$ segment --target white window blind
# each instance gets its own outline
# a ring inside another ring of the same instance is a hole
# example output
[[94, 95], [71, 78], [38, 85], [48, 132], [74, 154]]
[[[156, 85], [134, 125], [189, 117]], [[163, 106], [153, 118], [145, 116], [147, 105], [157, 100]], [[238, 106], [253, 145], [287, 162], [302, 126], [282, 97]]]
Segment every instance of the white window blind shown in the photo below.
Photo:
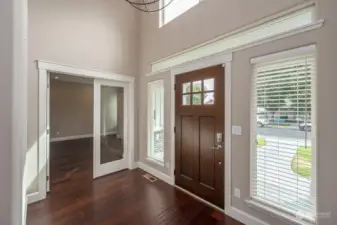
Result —
[[314, 126], [313, 110], [313, 82], [315, 78], [315, 53], [309, 53], [305, 55], [294, 56], [271, 62], [254, 65], [252, 104], [252, 132], [251, 183], [251, 198], [256, 201], [295, 217], [311, 222], [315, 221], [316, 212], [315, 203], [315, 188], [314, 147], [313, 143], [314, 135], [312, 131]]

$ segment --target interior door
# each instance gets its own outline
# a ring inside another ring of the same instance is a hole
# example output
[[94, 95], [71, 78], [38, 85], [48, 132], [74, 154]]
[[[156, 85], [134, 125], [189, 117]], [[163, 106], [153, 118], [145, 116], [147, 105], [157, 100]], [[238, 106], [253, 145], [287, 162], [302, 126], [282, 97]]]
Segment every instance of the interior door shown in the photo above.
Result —
[[224, 68], [221, 66], [216, 66], [182, 74], [176, 76], [175, 111], [175, 184], [191, 192], [220, 207], [223, 207], [224, 201]]
[[94, 178], [102, 176], [128, 168], [127, 157], [128, 152], [126, 146], [125, 134], [126, 130], [126, 123], [124, 113], [126, 110], [126, 96], [125, 92], [126, 86], [122, 83], [108, 81], [95, 79], [94, 84]]

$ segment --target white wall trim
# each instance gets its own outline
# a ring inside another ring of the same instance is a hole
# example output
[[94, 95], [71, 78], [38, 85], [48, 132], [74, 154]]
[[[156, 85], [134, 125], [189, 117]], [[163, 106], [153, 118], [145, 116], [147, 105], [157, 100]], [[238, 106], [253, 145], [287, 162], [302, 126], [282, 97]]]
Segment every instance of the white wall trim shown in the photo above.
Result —
[[[93, 134], [85, 134], [81, 135], [76, 135], [72, 136], [58, 137], [52, 138], [51, 137], [50, 142], [57, 142], [61, 141], [72, 140], [88, 138], [92, 138], [93, 136]], [[108, 135], [117, 134], [117, 131], [114, 131], [110, 132], [106, 132], [105, 135]]]
[[215, 65], [219, 65], [223, 64], [227, 62], [231, 62], [232, 60], [232, 53], [226, 54], [220, 53], [222, 54], [216, 54], [198, 59], [191, 62], [187, 62], [182, 64], [177, 65], [176, 67], [172, 68], [172, 73], [177, 74], [175, 75], [180, 74], [205, 68], [210, 67]]
[[225, 80], [225, 93], [224, 91], [225, 107], [224, 111], [225, 113], [225, 124], [224, 128], [225, 138], [225, 148], [224, 152], [225, 160], [224, 159], [225, 165], [225, 174], [224, 172], [225, 178], [225, 192], [224, 194], [225, 202], [224, 206], [231, 206], [231, 198], [232, 194], [231, 181], [231, 176], [232, 172], [231, 168], [231, 148], [231, 141], [232, 133], [231, 129], [232, 125], [232, 117], [231, 115], [232, 105], [231, 101], [232, 97], [232, 83], [231, 85], [232, 77], [232, 70], [231, 63], [232, 62], [228, 61], [224, 64]]
[[249, 214], [242, 211], [234, 207], [230, 206], [225, 208], [225, 214], [231, 217], [244, 224], [251, 225], [271, 225], [259, 219], [255, 217], [254, 217]]
[[40, 60], [37, 61], [38, 69], [40, 70], [45, 69], [43, 70], [48, 70], [48, 72], [52, 72], [64, 74], [69, 75], [84, 77], [101, 79], [114, 80], [125, 82], [134, 82], [135, 78], [131, 76], [123, 75], [109, 72], [105, 72], [96, 70], [89, 69], [79, 68], [75, 66], [67, 65], [61, 63], [57, 63]]
[[306, 46], [302, 47], [275, 53], [257, 57], [251, 59], [251, 64], [255, 64], [266, 63], [275, 61], [286, 58], [290, 57], [297, 56], [305, 55], [313, 53], [316, 51], [316, 45], [308, 45], [310, 46]]
[[[159, 60], [152, 63], [152, 72], [147, 75], [148, 77], [158, 71], [164, 71], [170, 68], [174, 68], [176, 65], [195, 60], [201, 57], [207, 57], [205, 56], [216, 54], [220, 52], [225, 53], [230, 52], [234, 52], [249, 48], [263, 44], [281, 39], [319, 28], [323, 26], [324, 20], [322, 19], [306, 24], [297, 27], [293, 29], [281, 31], [278, 33], [273, 34], [269, 34], [266, 29], [267, 25], [260, 22], [258, 25], [254, 24], [249, 26], [244, 29], [240, 29], [234, 32], [231, 32], [227, 34], [188, 49], [173, 55], [164, 58]], [[265, 34], [263, 34], [260, 38], [252, 33], [259, 29], [264, 30]], [[275, 17], [269, 17], [269, 20], [263, 20], [265, 24], [268, 22], [269, 26], [278, 23], [272, 21]], [[283, 13], [282, 16], [287, 19], [288, 10], [287, 13]], [[237, 43], [242, 43], [238, 45], [231, 42], [232, 38]], [[279, 17], [278, 16], [280, 24], [284, 19]], [[308, 7], [308, 4], [303, 4], [307, 7]], [[309, 6], [313, 5], [312, 1]], [[293, 8], [290, 12], [294, 12]], [[246, 41], [250, 39], [252, 41]], [[282, 26], [283, 28], [287, 26]], [[254, 37], [252, 40], [252, 35]], [[295, 8], [298, 10], [298, 7]], [[233, 45], [233, 47], [229, 46]]]
[[174, 185], [174, 181], [172, 177], [168, 176], [168, 175], [157, 170], [150, 166], [146, 165], [146, 164], [141, 162], [137, 162], [138, 168], [139, 168], [154, 176], [167, 183], [170, 185]]
[[48, 115], [49, 105], [49, 94], [48, 83], [50, 78], [49, 73], [52, 72], [74, 76], [78, 76], [104, 80], [114, 81], [119, 83], [125, 85], [125, 95], [129, 97], [126, 105], [125, 103], [125, 113], [127, 113], [127, 119], [126, 123], [127, 129], [127, 135], [125, 135], [125, 139], [127, 139], [127, 144], [128, 154], [127, 158], [128, 168], [132, 169], [135, 167], [134, 156], [134, 85], [135, 79], [134, 77], [113, 73], [101, 72], [93, 70], [80, 68], [73, 66], [69, 66], [57, 63], [42, 61], [37, 61], [37, 64], [39, 76], [39, 115], [38, 162], [38, 191], [28, 196], [28, 202], [30, 203], [38, 201], [46, 198], [46, 194], [48, 189], [47, 184], [47, 174], [49, 165], [48, 161], [49, 159], [48, 155], [50, 139], [49, 128], [50, 128]]
[[249, 29], [260, 25], [272, 20], [274, 20], [278, 18], [301, 10], [315, 5], [315, 1], [313, 0], [309, 0], [305, 2], [297, 5], [281, 12], [266, 17], [256, 22], [247, 25], [220, 36], [217, 37], [210, 40], [197, 45], [185, 50], [152, 62], [151, 65], [158, 63], [159, 63], [170, 58], [175, 57], [182, 54], [201, 47], [205, 45], [207, 45], [222, 39], [239, 33]]
[[42, 193], [38, 192], [33, 192], [35, 193], [28, 194], [27, 197], [27, 204], [28, 204], [34, 203], [40, 201], [46, 198]]
[[60, 137], [52, 138], [51, 137], [50, 142], [56, 142], [70, 140], [81, 139], [88, 138], [92, 138], [93, 136], [93, 134], [86, 134], [82, 135], [78, 135], [72, 136]]

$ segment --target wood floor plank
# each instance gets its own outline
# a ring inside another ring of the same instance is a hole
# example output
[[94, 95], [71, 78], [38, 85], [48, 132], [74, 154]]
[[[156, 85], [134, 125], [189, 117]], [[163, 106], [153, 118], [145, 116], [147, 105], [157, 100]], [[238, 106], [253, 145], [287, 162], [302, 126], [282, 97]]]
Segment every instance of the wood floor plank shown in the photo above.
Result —
[[[223, 215], [223, 219], [218, 215], [216, 220], [213, 215], [214, 210], [162, 181], [158, 180], [153, 183], [143, 177], [145, 172], [139, 169], [122, 171], [94, 180], [92, 178], [92, 139], [82, 139], [69, 141], [52, 143], [51, 148], [51, 191], [46, 200], [29, 205], [27, 217], [27, 225], [243, 225], [229, 217]], [[53, 180], [59, 179], [68, 174], [70, 170], [74, 172], [63, 182], [53, 182]]]

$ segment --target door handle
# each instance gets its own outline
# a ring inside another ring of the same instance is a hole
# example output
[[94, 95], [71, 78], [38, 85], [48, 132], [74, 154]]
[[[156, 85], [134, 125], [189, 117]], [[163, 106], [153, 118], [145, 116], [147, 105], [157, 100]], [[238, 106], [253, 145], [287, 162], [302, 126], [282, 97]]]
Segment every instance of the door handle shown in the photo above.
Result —
[[216, 145], [218, 146], [213, 146], [212, 148], [213, 150], [217, 150], [222, 149], [222, 145], [220, 144]]

